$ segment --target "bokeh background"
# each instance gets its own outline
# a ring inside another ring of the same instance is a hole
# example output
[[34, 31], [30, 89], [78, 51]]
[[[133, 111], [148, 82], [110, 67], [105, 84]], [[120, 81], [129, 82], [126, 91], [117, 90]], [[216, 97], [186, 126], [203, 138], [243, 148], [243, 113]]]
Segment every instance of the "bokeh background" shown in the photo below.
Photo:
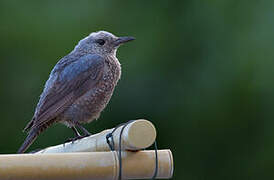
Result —
[[[79, 41], [93, 31], [106, 30], [119, 36], [131, 35], [136, 37], [136, 41], [121, 47], [117, 55], [122, 65], [122, 77], [111, 101], [98, 121], [85, 126], [94, 133], [132, 119], [145, 118], [151, 120], [157, 128], [158, 134], [157, 141], [160, 149], [170, 148], [173, 152], [175, 164], [174, 179], [202, 180], [207, 179], [274, 179], [274, 123], [273, 119], [274, 85], [273, 75], [274, 71], [274, 20], [274, 1], [248, 1], [240, 0], [218, 1], [214, 0], [200, 1], [191, 0], [177, 1], [160, 0], [156, 1], [125, 1], [89, 0], [73, 1], [64, 0], [58, 1], [31, 1], [0, 0], [0, 113], [1, 117], [0, 136], [0, 153], [15, 153], [27, 135], [21, 131], [31, 118], [40, 94], [51, 70], [58, 60], [70, 52]], [[55, 125], [40, 135], [30, 150], [62, 143], [74, 133], [62, 125]]]

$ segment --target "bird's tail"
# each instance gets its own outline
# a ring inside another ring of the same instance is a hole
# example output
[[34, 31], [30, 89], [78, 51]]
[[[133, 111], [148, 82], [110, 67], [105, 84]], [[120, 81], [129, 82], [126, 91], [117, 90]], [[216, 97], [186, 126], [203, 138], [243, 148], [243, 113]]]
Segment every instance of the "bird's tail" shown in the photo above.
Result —
[[25, 132], [29, 131], [32, 127], [34, 123], [35, 119], [35, 117], [32, 118], [32, 119], [26, 126], [23, 130], [23, 132]]
[[30, 130], [27, 137], [22, 145], [19, 149], [17, 153], [24, 153], [31, 144], [33, 143], [40, 133], [41, 132], [39, 128], [34, 128]]

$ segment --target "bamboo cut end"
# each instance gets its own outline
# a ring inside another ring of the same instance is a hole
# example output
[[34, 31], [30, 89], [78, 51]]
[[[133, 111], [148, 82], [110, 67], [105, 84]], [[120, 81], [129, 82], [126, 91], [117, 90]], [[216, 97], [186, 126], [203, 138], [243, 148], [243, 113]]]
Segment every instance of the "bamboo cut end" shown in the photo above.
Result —
[[151, 122], [146, 120], [140, 119], [141, 120], [137, 120], [129, 124], [125, 129], [126, 133], [124, 134], [126, 135], [124, 140], [128, 143], [128, 147], [131, 149], [137, 150], [149, 147], [150, 146], [153, 144], [156, 138], [156, 130], [154, 126]]

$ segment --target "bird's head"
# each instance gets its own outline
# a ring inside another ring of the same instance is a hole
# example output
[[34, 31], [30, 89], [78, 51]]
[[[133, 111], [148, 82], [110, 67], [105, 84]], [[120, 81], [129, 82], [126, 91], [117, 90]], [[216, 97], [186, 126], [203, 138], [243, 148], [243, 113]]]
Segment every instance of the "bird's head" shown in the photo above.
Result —
[[104, 31], [97, 31], [99, 32], [94, 32], [85, 38], [81, 40], [75, 48], [88, 53], [95, 53], [101, 55], [107, 55], [105, 54], [111, 55], [115, 55], [116, 53], [117, 48], [122, 44], [133, 40], [136, 38], [132, 37], [127, 37], [129, 36], [121, 37], [117, 37], [111, 33]]

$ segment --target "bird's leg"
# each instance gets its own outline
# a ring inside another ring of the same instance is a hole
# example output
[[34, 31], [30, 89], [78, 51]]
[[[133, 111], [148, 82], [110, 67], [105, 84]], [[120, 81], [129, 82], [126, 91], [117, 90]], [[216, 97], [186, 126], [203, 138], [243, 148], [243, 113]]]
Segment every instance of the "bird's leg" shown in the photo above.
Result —
[[84, 137], [90, 136], [92, 134], [82, 126], [78, 124], [77, 123], [77, 127], [81, 129], [84, 134]]
[[76, 136], [74, 138], [70, 138], [65, 141], [65, 143], [70, 142], [74, 143], [74, 141], [82, 138], [86, 136], [82, 136], [78, 131], [75, 126], [72, 126], [71, 128], [75, 134]]
[[75, 134], [77, 136], [75, 137], [81, 136], [81, 135], [75, 127], [74, 125], [72, 128], [71, 126], [71, 128]]

